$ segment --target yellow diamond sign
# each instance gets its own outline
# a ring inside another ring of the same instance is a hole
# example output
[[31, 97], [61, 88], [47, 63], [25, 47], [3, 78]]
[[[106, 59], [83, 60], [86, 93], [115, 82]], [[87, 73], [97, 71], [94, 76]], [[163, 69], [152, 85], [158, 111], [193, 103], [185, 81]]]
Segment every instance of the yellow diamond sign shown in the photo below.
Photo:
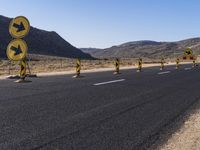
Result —
[[6, 52], [9, 59], [14, 61], [18, 61], [23, 59], [23, 57], [24, 59], [27, 53], [28, 48], [26, 42], [20, 39], [16, 39], [12, 41], [11, 41], [8, 46], [7, 48], [7, 52]]
[[193, 60], [194, 58], [193, 52], [191, 48], [187, 48], [184, 52], [183, 59], [186, 60]]
[[188, 48], [184, 51], [184, 55], [187, 56], [192, 56], [193, 55], [193, 51], [189, 48]]
[[9, 32], [13, 38], [22, 38], [26, 36], [29, 32], [30, 28], [30, 24], [27, 18], [23, 16], [19, 16], [15, 18], [10, 22], [9, 28]]

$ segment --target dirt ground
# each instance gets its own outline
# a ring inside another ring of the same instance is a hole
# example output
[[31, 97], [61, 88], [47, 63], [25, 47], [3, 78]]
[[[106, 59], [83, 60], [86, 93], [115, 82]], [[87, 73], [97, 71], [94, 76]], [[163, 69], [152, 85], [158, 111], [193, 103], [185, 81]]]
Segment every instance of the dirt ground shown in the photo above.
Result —
[[149, 150], [200, 150], [200, 100], [194, 104], [193, 105], [193, 106], [183, 114], [176, 119], [174, 123], [169, 125], [162, 131], [160, 132], [158, 137], [154, 144], [150, 146]]
[[[69, 72], [75, 72], [76, 60], [77, 59], [70, 59], [66, 58], [49, 56], [37, 55], [30, 55], [30, 57], [28, 57], [28, 66], [30, 69], [31, 73], [47, 73], [64, 72], [62, 71]], [[94, 71], [99, 70], [110, 70], [115, 69], [114, 64], [115, 59], [102, 59], [100, 60], [81, 60], [81, 70], [84, 71], [90, 70]], [[19, 62], [13, 62], [6, 60], [0, 60], [0, 76], [10, 75], [14, 75], [19, 74], [20, 66], [19, 67]], [[133, 68], [137, 68], [138, 66], [138, 59], [134, 58], [133, 59], [129, 58], [130, 59], [121, 59], [120, 62], [120, 67], [122, 68], [126, 68], [128, 67]], [[158, 66], [160, 66], [160, 60], [154, 60], [154, 61], [147, 59], [143, 59], [143, 67]], [[166, 61], [165, 65], [173, 64], [170, 62], [175, 62], [175, 60], [171, 60], [167, 59], [164, 61]], [[29, 74], [29, 70], [27, 67], [27, 71]]]
[[158, 148], [158, 149], [163, 150], [200, 150], [200, 101], [199, 101], [194, 110], [192, 113], [193, 114], [188, 114], [188, 120], [187, 118], [181, 128], [170, 137], [166, 143]]

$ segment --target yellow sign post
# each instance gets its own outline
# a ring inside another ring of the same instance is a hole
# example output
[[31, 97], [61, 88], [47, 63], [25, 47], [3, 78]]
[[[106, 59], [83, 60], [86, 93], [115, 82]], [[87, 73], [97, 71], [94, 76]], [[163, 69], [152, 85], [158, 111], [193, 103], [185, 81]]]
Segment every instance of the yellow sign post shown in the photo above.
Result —
[[27, 53], [28, 48], [26, 42], [20, 39], [16, 39], [12, 41], [11, 41], [8, 46], [7, 49], [6, 54], [7, 52], [7, 56], [10, 60], [15, 61], [19, 61], [25, 58]]
[[164, 70], [164, 64], [165, 62], [163, 57], [161, 60], [161, 66], [160, 70]]
[[115, 74], [119, 74], [119, 72], [120, 62], [118, 58], [117, 57], [114, 63], [115, 67], [114, 75]]
[[196, 66], [196, 61], [197, 60], [193, 59], [193, 66], [191, 67], [195, 68]]
[[24, 80], [26, 76], [26, 60], [24, 60], [26, 59], [22, 60], [20, 65], [21, 67], [20, 72], [20, 76], [22, 80]]
[[142, 58], [139, 58], [138, 63], [138, 68], [137, 72], [141, 72], [142, 70]]
[[19, 16], [15, 18], [11, 21], [11, 22], [9, 26], [9, 32], [13, 38], [22, 38], [26, 36], [29, 32], [30, 28], [30, 24], [27, 18], [23, 16]]
[[26, 60], [24, 60], [26, 59], [22, 60], [20, 65], [21, 65], [20, 75], [22, 79], [25, 79], [26, 73]]
[[180, 62], [180, 59], [178, 57], [176, 60], [176, 69], [179, 69], [180, 65], [179, 66]]
[[77, 59], [76, 70], [77, 75], [80, 76], [81, 67], [81, 63], [80, 59]]
[[81, 65], [81, 61], [82, 60], [78, 59], [76, 61], [76, 75], [73, 76], [73, 78], [79, 78], [80, 77]]
[[27, 65], [26, 59], [23, 59], [20, 63], [20, 79], [15, 82], [18, 83], [22, 83], [26, 82], [30, 82], [32, 81], [25, 80], [27, 74], [26, 73], [26, 63]]

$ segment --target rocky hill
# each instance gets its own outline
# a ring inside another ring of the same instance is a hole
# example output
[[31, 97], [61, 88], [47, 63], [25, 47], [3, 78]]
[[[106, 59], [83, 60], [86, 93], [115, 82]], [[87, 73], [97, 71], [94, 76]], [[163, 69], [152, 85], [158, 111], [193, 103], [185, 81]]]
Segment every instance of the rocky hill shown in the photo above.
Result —
[[[104, 49], [95, 49], [89, 48], [91, 49], [86, 49], [86, 52], [97, 58], [111, 58], [115, 57], [124, 58], [139, 58], [137, 57], [151, 58], [151, 59], [163, 57], [168, 58], [172, 58], [176, 56], [182, 56], [184, 50], [189, 47], [193, 50], [195, 55], [199, 55], [200, 53], [200, 38], [191, 38], [193, 39], [182, 40], [184, 41], [172, 42], [165, 42], [145, 41], [140, 41], [130, 42]], [[81, 50], [85, 51], [85, 48]]]
[[[76, 58], [89, 59], [93, 59], [90, 55], [83, 52], [79, 49], [76, 48], [66, 41], [55, 32], [50, 32], [43, 30], [38, 29], [33, 27], [31, 27], [29, 35], [24, 39], [28, 42], [27, 43], [29, 48], [29, 53], [33, 54], [37, 54], [54, 56], [58, 56], [70, 58]], [[10, 23], [11, 19], [0, 15], [0, 58], [6, 58], [6, 49], [8, 44], [12, 39], [12, 38], [9, 34], [8, 28]]]

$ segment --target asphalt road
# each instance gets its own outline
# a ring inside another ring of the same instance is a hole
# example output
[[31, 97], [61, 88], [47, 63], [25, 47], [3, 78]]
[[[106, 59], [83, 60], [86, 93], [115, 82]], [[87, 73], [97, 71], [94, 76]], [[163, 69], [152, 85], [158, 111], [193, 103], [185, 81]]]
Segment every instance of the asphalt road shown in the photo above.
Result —
[[156, 140], [159, 133], [166, 125], [172, 124], [175, 119], [189, 108], [189, 107], [200, 99], [199, 86], [200, 88], [200, 68], [191, 69], [191, 65], [183, 65], [180, 70], [175, 70], [173, 66], [166, 67], [165, 71], [160, 71], [158, 67], [149, 68], [138, 74], [135, 70], [123, 70], [120, 75], [113, 75], [112, 72], [91, 73], [83, 74], [84, 78], [76, 79], [71, 78], [71, 75], [33, 78], [31, 83], [18, 84], [13, 82], [13, 80], [0, 80], [0, 150], [125, 150], [146, 149]]

